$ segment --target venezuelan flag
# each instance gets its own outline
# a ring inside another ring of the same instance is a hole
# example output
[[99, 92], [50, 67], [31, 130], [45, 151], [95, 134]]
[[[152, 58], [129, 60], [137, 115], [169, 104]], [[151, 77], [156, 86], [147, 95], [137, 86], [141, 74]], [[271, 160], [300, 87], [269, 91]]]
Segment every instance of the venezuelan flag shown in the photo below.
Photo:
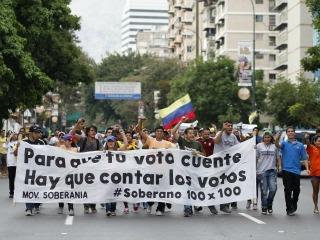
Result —
[[179, 122], [182, 117], [185, 116], [189, 119], [194, 119], [196, 118], [194, 110], [191, 101], [190, 97], [188, 94], [183, 97], [177, 100], [172, 104], [168, 107], [160, 110], [159, 113], [160, 118], [162, 119], [162, 123], [165, 129], [169, 129]]

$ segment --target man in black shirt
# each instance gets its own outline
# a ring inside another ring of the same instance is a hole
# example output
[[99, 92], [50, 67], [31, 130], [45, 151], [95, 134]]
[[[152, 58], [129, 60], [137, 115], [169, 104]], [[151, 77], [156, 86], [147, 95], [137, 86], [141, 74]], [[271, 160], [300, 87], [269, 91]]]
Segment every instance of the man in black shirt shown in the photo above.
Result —
[[[179, 148], [183, 150], [187, 150], [192, 151], [192, 154], [205, 156], [205, 152], [202, 145], [197, 141], [195, 141], [195, 135], [194, 130], [193, 128], [189, 128], [185, 129], [184, 134], [184, 138], [178, 133], [177, 132], [182, 122], [186, 121], [187, 120], [184, 116], [180, 121], [172, 130], [172, 134], [179, 145]], [[188, 205], [184, 205], [184, 217], [188, 217], [192, 216], [193, 212], [192, 210], [192, 206]]]
[[[30, 144], [35, 145], [45, 145], [45, 144], [41, 139], [42, 129], [41, 127], [37, 125], [30, 126], [28, 138], [23, 140], [24, 141]], [[26, 203], [26, 210], [25, 212], [26, 216], [33, 216], [35, 212], [35, 214], [39, 214], [40, 212], [40, 207], [39, 209], [40, 203]]]

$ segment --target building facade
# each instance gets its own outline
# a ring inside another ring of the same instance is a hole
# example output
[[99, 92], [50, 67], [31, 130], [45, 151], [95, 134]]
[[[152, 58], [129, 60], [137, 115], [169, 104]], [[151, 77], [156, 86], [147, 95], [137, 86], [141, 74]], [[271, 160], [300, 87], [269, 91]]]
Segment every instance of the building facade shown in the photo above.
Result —
[[243, 45], [249, 46], [250, 52], [248, 61], [252, 63], [253, 51], [252, 47], [253, 37], [253, 22], [255, 25], [255, 59], [256, 69], [263, 70], [264, 74], [264, 79], [272, 81], [276, 79], [277, 70], [275, 70], [277, 50], [275, 48], [275, 42], [277, 34], [273, 29], [276, 23], [276, 14], [272, 10], [272, 6], [270, 1], [257, 0], [253, 1], [255, 10], [255, 18], [253, 15], [253, 9], [250, 0], [241, 1], [233, 0], [220, 0], [216, 1], [203, 1], [203, 9], [201, 13], [203, 24], [203, 31], [202, 40], [204, 48], [204, 57], [209, 58], [213, 55], [217, 56], [221, 55], [225, 55], [238, 62], [241, 56], [240, 51]]
[[195, 59], [196, 55], [196, 32], [195, 9], [195, 0], [168, 0], [169, 8], [168, 13], [169, 11], [169, 46], [172, 52], [172, 56], [177, 58], [185, 62]]
[[149, 54], [162, 58], [169, 58], [171, 55], [171, 51], [169, 47], [169, 42], [168, 35], [167, 26], [153, 26], [155, 27], [151, 30], [139, 31], [137, 34], [137, 40], [136, 42], [137, 52], [141, 54]]
[[167, 0], [127, 0], [122, 17], [121, 30], [121, 52], [126, 53], [136, 51], [136, 43], [137, 33], [140, 31], [150, 31], [156, 26], [168, 26], [168, 7]]
[[[253, 22], [255, 25], [255, 56], [256, 70], [263, 70], [264, 76], [264, 80], [272, 82], [281, 76], [288, 78], [294, 81], [301, 72], [301, 68], [300, 61], [305, 55], [306, 50], [313, 45], [312, 20], [303, 0], [202, 0], [198, 0], [198, 16], [199, 34], [196, 38], [196, 21], [197, 17], [196, 4], [196, 0], [187, 1], [181, 0], [168, 0], [169, 8], [169, 28], [170, 46], [173, 56], [185, 61], [194, 60], [196, 46], [200, 47], [198, 51], [205, 60], [216, 56], [223, 55], [227, 56], [236, 61], [239, 61], [241, 45], [250, 43], [252, 52], [253, 32]], [[302, 73], [307, 77], [312, 77], [312, 73]], [[255, 15], [253, 15], [252, 3], [254, 5]], [[182, 19], [192, 19], [191, 22]], [[253, 54], [252, 54], [250, 61], [252, 61]]]
[[274, 30], [278, 32], [276, 44], [276, 48], [279, 52], [276, 67], [275, 69], [280, 71], [278, 75], [289, 79], [294, 82], [295, 82], [298, 76], [302, 75], [308, 78], [312, 78], [313, 74], [309, 72], [303, 72], [300, 63], [301, 59], [305, 57], [307, 49], [313, 46], [313, 37], [312, 18], [304, 2], [300, 0], [276, 0], [275, 3], [274, 10], [278, 13], [276, 25]]

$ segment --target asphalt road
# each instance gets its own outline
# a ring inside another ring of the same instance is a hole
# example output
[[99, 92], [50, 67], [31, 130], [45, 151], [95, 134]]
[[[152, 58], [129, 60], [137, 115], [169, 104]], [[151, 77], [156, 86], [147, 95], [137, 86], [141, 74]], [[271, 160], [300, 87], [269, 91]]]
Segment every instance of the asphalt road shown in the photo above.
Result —
[[150, 216], [142, 209], [137, 213], [131, 213], [125, 216], [122, 212], [122, 203], [118, 204], [117, 217], [106, 217], [104, 209], [99, 209], [97, 214], [84, 215], [82, 205], [76, 205], [75, 210], [75, 217], [70, 217], [65, 214], [61, 215], [57, 214], [58, 205], [54, 204], [44, 204], [39, 215], [28, 217], [24, 216], [24, 204], [14, 205], [8, 197], [8, 180], [0, 177], [0, 240], [52, 240], [60, 239], [77, 240], [102, 240], [110, 239], [123, 240], [127, 239], [134, 240], [155, 239], [178, 240], [213, 239], [218, 240], [237, 239], [252, 239], [256, 240], [265, 239], [271, 240], [284, 239], [296, 240], [307, 239], [318, 239], [320, 215], [313, 215], [313, 205], [311, 197], [311, 187], [310, 180], [304, 178], [301, 182], [301, 193], [296, 216], [292, 217], [286, 216], [282, 179], [278, 178], [278, 191], [275, 198], [274, 214], [265, 216], [259, 211], [245, 210], [245, 202], [239, 203], [239, 209], [230, 215], [220, 213], [215, 216], [210, 215], [207, 208], [202, 212], [190, 218], [184, 218], [182, 212], [183, 206], [174, 206], [172, 210], [161, 217], [155, 216], [153, 212]]

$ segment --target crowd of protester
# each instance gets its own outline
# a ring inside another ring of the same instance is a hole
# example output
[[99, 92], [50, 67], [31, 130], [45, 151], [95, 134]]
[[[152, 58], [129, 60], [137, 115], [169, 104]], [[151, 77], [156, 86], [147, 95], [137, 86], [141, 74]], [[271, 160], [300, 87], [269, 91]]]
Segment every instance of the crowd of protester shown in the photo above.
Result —
[[[296, 140], [294, 127], [287, 127], [285, 131], [287, 138], [280, 142], [280, 134], [269, 131], [260, 132], [257, 127], [250, 133], [245, 136], [241, 133], [241, 129], [235, 129], [232, 121], [226, 121], [219, 132], [216, 127], [207, 128], [189, 127], [180, 132], [180, 125], [188, 119], [184, 118], [171, 130], [165, 130], [161, 125], [151, 131], [143, 127], [144, 119], [140, 119], [136, 126], [131, 126], [125, 130], [119, 125], [109, 127], [102, 133], [98, 133], [97, 128], [92, 125], [86, 127], [85, 119], [79, 119], [72, 129], [66, 133], [57, 128], [51, 136], [46, 136], [40, 126], [36, 125], [30, 127], [27, 133], [23, 127], [18, 133], [1, 131], [0, 140], [0, 158], [1, 174], [9, 177], [9, 199], [14, 197], [14, 182], [16, 169], [17, 153], [20, 140], [37, 145], [50, 145], [62, 148], [67, 151], [78, 152], [87, 152], [100, 150], [125, 151], [144, 149], [162, 149], [177, 148], [191, 151], [195, 154], [208, 157], [213, 154], [229, 148], [252, 137], [256, 137], [257, 198], [247, 200], [246, 209], [258, 210], [258, 193], [260, 192], [261, 213], [265, 215], [273, 213], [273, 200], [277, 191], [277, 173], [281, 170], [284, 189], [287, 216], [293, 216], [297, 209], [297, 205], [300, 192], [300, 184], [301, 162], [303, 162], [307, 172], [310, 176], [313, 190], [312, 197], [314, 204], [314, 213], [319, 215], [318, 197], [320, 178], [320, 130], [317, 130], [316, 135], [311, 137], [308, 133], [304, 137], [305, 145]], [[108, 202], [100, 205], [105, 208], [106, 216], [116, 216], [117, 202]], [[26, 215], [31, 216], [40, 212], [40, 203], [26, 203]], [[230, 214], [238, 208], [237, 202], [222, 204], [219, 207], [220, 212]], [[133, 204], [133, 212], [137, 212], [142, 208], [151, 215], [154, 202], [139, 204]], [[184, 216], [189, 217], [202, 210], [201, 206], [189, 206], [184, 206]], [[166, 209], [171, 209], [171, 204], [159, 202], [155, 210], [157, 216], [163, 215]], [[83, 206], [85, 214], [95, 214], [97, 210], [96, 203], [88, 203]], [[74, 215], [74, 208], [72, 203], [67, 203], [69, 215]], [[214, 215], [219, 214], [216, 206], [208, 206], [210, 212]], [[124, 202], [124, 213], [128, 214], [130, 212], [128, 203]], [[58, 210], [59, 215], [63, 213], [64, 203], [59, 203]]]

